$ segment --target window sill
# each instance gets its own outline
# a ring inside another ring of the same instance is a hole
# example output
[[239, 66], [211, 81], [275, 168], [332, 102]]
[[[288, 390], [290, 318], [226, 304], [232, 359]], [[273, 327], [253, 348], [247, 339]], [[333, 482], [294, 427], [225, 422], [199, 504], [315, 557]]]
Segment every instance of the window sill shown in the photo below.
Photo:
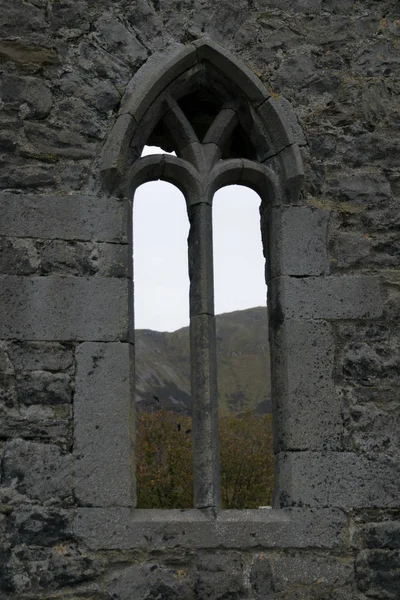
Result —
[[310, 509], [306, 508], [270, 509], [222, 510], [214, 513], [208, 510], [189, 509], [185, 510], [176, 509], [172, 510], [88, 507], [77, 509], [73, 524], [73, 532], [92, 550], [127, 550], [140, 549], [150, 551], [177, 548], [197, 549], [226, 548], [299, 548], [310, 547], [330, 549], [341, 548], [348, 545], [346, 530], [347, 520], [345, 514], [337, 509]]

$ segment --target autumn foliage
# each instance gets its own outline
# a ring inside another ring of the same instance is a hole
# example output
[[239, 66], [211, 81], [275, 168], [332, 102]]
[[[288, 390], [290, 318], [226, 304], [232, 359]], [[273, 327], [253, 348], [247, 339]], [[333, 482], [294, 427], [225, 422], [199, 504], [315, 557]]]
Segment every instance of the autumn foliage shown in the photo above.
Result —
[[[138, 416], [136, 448], [137, 464], [138, 506], [142, 508], [188, 508], [193, 506], [193, 494], [191, 418], [162, 410], [151, 414], [142, 413]], [[224, 508], [256, 508], [261, 505], [270, 505], [273, 483], [273, 467], [271, 415], [258, 416], [249, 412], [240, 417], [232, 415], [220, 418], [220, 448], [222, 504]]]

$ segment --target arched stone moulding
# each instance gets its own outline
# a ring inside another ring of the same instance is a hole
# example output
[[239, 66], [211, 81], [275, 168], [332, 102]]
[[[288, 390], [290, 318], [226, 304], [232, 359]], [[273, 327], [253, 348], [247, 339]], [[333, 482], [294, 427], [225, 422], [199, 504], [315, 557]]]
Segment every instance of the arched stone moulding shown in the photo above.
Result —
[[[196, 140], [185, 130], [178, 107], [170, 108], [171, 94], [176, 99], [188, 94], [205, 74], [213, 78], [217, 93], [224, 94], [222, 81], [234, 88], [241, 97], [246, 99], [247, 106], [236, 112], [235, 100], [230, 95], [225, 109], [220, 114], [202, 142], [210, 145], [210, 151], [215, 143], [213, 131], [223, 128], [230, 134], [236, 123], [235, 118], [240, 120], [257, 151], [259, 163], [274, 166], [280, 187], [275, 189], [275, 202], [282, 194], [282, 200], [289, 204], [297, 204], [304, 174], [299, 145], [305, 145], [305, 137], [287, 100], [273, 98], [252, 71], [216, 43], [202, 39], [186, 46], [176, 45], [166, 52], [154, 54], [133, 77], [122, 100], [119, 115], [103, 151], [101, 166], [101, 174], [103, 183], [109, 193], [118, 194], [132, 191], [131, 185], [125, 190], [127, 172], [140, 155], [143, 147], [157, 122], [168, 113], [170, 120], [181, 123], [176, 129], [171, 122], [170, 130], [178, 129], [181, 133], [181, 139], [175, 141], [182, 149], [186, 147], [188, 152], [196, 153]], [[160, 176], [169, 177], [165, 169]], [[169, 166], [169, 161], [164, 161], [164, 168]], [[220, 140], [224, 134], [219, 131]], [[176, 178], [175, 184], [182, 180]]]

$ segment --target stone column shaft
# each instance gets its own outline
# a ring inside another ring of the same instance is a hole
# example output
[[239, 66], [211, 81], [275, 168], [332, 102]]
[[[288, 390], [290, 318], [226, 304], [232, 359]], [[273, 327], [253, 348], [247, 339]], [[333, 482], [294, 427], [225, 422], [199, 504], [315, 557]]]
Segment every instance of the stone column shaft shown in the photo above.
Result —
[[191, 382], [193, 413], [192, 433], [193, 437], [194, 499], [195, 508], [220, 507], [220, 483], [218, 421], [218, 399], [216, 353], [216, 341], [213, 287], [212, 206], [206, 202], [189, 207], [190, 232], [188, 240], [189, 252], [191, 365]]

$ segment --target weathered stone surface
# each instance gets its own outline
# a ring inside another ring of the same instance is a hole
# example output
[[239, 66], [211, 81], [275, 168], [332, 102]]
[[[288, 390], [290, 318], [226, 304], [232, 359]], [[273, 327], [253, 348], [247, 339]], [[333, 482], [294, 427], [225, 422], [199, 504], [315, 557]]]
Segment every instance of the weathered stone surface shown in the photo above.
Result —
[[80, 505], [109, 506], [130, 506], [135, 504], [135, 487], [133, 477], [134, 423], [133, 370], [134, 366], [133, 347], [129, 344], [117, 344], [84, 343], [79, 346], [76, 353], [77, 373], [74, 408], [75, 495]]
[[15, 399], [11, 402], [0, 402], [0, 437], [3, 439], [9, 439], [22, 438], [30, 440], [48, 440], [52, 442], [62, 444], [64, 448], [69, 446], [71, 442], [70, 422], [72, 417], [72, 409], [71, 405], [55, 406], [56, 407], [37, 405], [26, 406], [17, 404], [16, 391], [15, 392]]
[[71, 465], [70, 456], [63, 454], [57, 446], [49, 444], [43, 444], [16, 439], [8, 442], [4, 445], [2, 465], [2, 484], [1, 488], [2, 495], [8, 497], [11, 501], [15, 491], [27, 499], [42, 502], [58, 503], [70, 499], [72, 495], [71, 482]]
[[281, 277], [274, 280], [271, 285], [271, 307], [273, 318], [278, 314], [287, 319], [351, 319], [380, 317], [383, 308], [380, 290], [379, 281], [376, 277], [358, 276], [343, 276], [341, 277], [311, 277], [305, 278]]
[[289, 102], [285, 98], [281, 97], [277, 99], [271, 97], [265, 102], [258, 107], [258, 112], [266, 124], [269, 133], [273, 142], [275, 153], [277, 153], [290, 144], [295, 144], [304, 145], [306, 142], [303, 132], [298, 122]]
[[18, 401], [22, 404], [28, 405], [35, 404], [48, 405], [67, 404], [72, 402], [72, 384], [71, 377], [65, 374], [55, 374], [43, 371], [35, 371], [18, 377], [16, 381], [16, 388]]
[[20, 77], [13, 75], [5, 75], [4, 73], [0, 79], [0, 96], [5, 108], [20, 111], [24, 118], [43, 119], [49, 115], [52, 105], [52, 95], [48, 87], [43, 80], [33, 77]]
[[364, 542], [368, 548], [395, 549], [400, 549], [400, 521], [383, 521], [385, 522], [371, 523], [363, 526], [361, 535]]
[[[126, 278], [132, 277], [133, 272], [132, 257], [132, 247], [128, 244], [119, 244], [99, 243], [97, 246], [98, 257], [97, 261], [98, 275], [105, 277], [122, 277]], [[92, 258], [94, 259], [97, 255]]]
[[327, 232], [329, 212], [305, 207], [286, 207], [281, 209], [274, 208], [269, 216], [268, 230], [265, 234], [267, 244], [270, 250], [270, 259], [267, 264], [270, 278], [282, 275], [301, 276], [326, 274], [328, 270], [327, 245]]
[[343, 400], [342, 408], [343, 412], [344, 428], [343, 445], [346, 450], [368, 453], [379, 453], [383, 455], [395, 457], [399, 455], [400, 418], [395, 408], [400, 386], [395, 384], [388, 384], [384, 387], [368, 387], [344, 388], [339, 392]]
[[0, 197], [1, 212], [0, 235], [53, 239], [76, 240], [89, 240], [103, 242], [127, 242], [129, 233], [128, 227], [130, 206], [128, 202], [104, 197], [71, 195], [67, 196], [33, 196], [25, 195], [5, 194]]
[[356, 563], [356, 572], [358, 587], [363, 592], [369, 597], [376, 598], [385, 598], [389, 600], [397, 600], [400, 587], [400, 550], [391, 551], [387, 550], [364, 550], [359, 553]]
[[132, 589], [135, 589], [135, 600], [144, 600], [152, 598], [164, 598], [170, 600], [178, 600], [181, 598], [188, 598], [192, 597], [190, 584], [185, 576], [185, 570], [166, 568], [154, 561], [144, 564], [138, 564], [123, 568], [110, 574], [108, 584], [108, 591], [111, 597], [121, 600], [131, 600], [132, 596]]
[[3, 62], [7, 62], [11, 61], [17, 63], [39, 65], [54, 65], [59, 63], [59, 59], [57, 51], [51, 48], [43, 47], [36, 45], [23, 43], [18, 40], [3, 40], [0, 44], [0, 60]]
[[275, 591], [281, 591], [293, 585], [310, 585], [314, 586], [318, 585], [322, 591], [336, 590], [346, 584], [351, 583], [354, 577], [354, 569], [352, 557], [346, 559], [342, 558], [331, 557], [324, 555], [317, 556], [306, 552], [304, 553], [296, 553], [277, 555], [273, 558], [274, 582], [274, 587]]
[[333, 372], [335, 344], [331, 325], [323, 321], [294, 321], [290, 320], [285, 322], [272, 337], [272, 361], [271, 365], [274, 391], [273, 398], [273, 407], [276, 449], [281, 450], [294, 450], [307, 449], [312, 450], [337, 449], [341, 447], [342, 424], [341, 419], [341, 405], [334, 388]]
[[136, 67], [140, 66], [148, 56], [147, 50], [139, 41], [137, 36], [133, 30], [129, 30], [120, 20], [116, 18], [110, 13], [104, 13], [96, 23], [95, 26], [102, 44], [106, 47], [107, 51], [118, 57], [119, 56], [131, 66]]
[[[2, 296], [0, 304], [0, 336], [7, 339], [48, 340], [124, 340], [129, 337], [132, 326], [130, 295], [131, 281], [114, 278], [39, 277], [25, 278], [10, 276], [0, 276], [2, 288]], [[38, 311], [38, 307], [44, 306], [45, 310]]]
[[208, 549], [223, 548], [227, 549], [288, 548], [305, 548], [309, 546], [315, 548], [338, 549], [348, 547], [348, 536], [346, 516], [339, 510], [296, 508], [281, 510], [261, 509], [257, 510], [223, 510], [214, 515], [205, 511], [193, 510], [155, 510], [115, 508], [79, 508], [76, 514], [73, 526], [74, 534], [93, 550], [115, 549], [128, 550], [137, 548], [150, 551], [177, 548], [198, 549]]
[[11, 517], [13, 525], [12, 528], [12, 535], [16, 543], [39, 546], [50, 546], [71, 538], [70, 521], [71, 515], [68, 511], [57, 508], [44, 508], [40, 506], [34, 506], [32, 507], [22, 507], [14, 510]]
[[39, 255], [38, 250], [33, 240], [16, 238], [0, 237], [0, 273], [4, 274], [19, 275], [27, 275], [35, 273], [39, 266]]
[[53, 129], [41, 123], [27, 123], [24, 128], [24, 134], [26, 141], [21, 146], [21, 153], [25, 156], [35, 158], [42, 158], [47, 161], [54, 162], [63, 157], [78, 160], [92, 158], [96, 151], [96, 146], [88, 141], [81, 135], [75, 132]]
[[274, 596], [274, 590], [273, 575], [270, 558], [266, 553], [261, 553], [255, 555], [251, 568], [250, 575], [250, 582], [252, 591], [256, 600], [273, 600]]
[[364, 456], [348, 452], [299, 452], [295, 453], [281, 453], [277, 455], [277, 485], [275, 489], [276, 498], [281, 506], [341, 507], [345, 508], [358, 507], [395, 507], [400, 490], [399, 464], [397, 459], [378, 455], [372, 455]]
[[41, 255], [41, 261], [40, 265], [42, 274], [57, 274], [83, 276], [87, 276], [94, 275], [97, 271], [98, 252], [96, 247], [93, 243], [58, 240], [53, 241], [46, 243]]
[[196, 571], [194, 585], [195, 594], [199, 598], [214, 600], [221, 600], [228, 597], [234, 600], [238, 600], [243, 597], [245, 591], [243, 574], [244, 566], [244, 561], [242, 556], [238, 553], [231, 552], [227, 555], [219, 552], [215, 552], [211, 555], [203, 553], [196, 554], [195, 565]]
[[48, 342], [13, 342], [8, 347], [8, 353], [16, 371], [34, 371], [38, 370], [53, 371], [63, 371], [71, 367], [74, 360], [72, 344], [67, 344]]

